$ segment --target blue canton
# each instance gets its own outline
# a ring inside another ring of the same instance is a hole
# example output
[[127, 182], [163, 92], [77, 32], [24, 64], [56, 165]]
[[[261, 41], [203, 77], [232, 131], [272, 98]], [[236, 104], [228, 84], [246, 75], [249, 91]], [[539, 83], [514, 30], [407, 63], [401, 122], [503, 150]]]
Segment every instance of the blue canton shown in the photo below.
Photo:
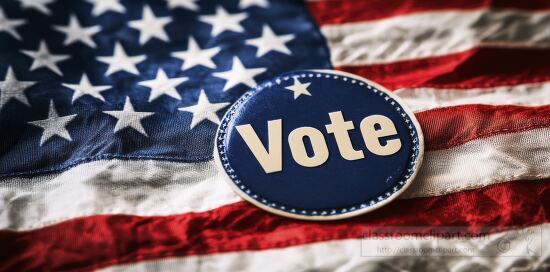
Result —
[[124, 0], [92, 0], [38, 1], [33, 5], [7, 0], [0, 3], [0, 176], [21, 176], [60, 171], [86, 161], [116, 158], [123, 159], [150, 159], [189, 162], [212, 160], [215, 131], [222, 115], [239, 96], [262, 81], [291, 70], [331, 68], [325, 41], [301, 1], [207, 1], [185, 0], [150, 1]]

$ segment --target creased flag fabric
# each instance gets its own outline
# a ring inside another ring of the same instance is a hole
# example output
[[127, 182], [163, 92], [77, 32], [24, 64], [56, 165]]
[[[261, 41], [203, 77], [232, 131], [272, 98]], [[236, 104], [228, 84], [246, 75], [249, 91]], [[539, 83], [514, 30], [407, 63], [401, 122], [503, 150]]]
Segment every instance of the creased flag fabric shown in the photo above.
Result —
[[[450, 271], [493, 270], [550, 270], [550, 247], [543, 245], [532, 254], [523, 254], [523, 249], [550, 238], [550, 1], [396, 0], [231, 0], [225, 1], [191, 0], [0, 0], [0, 271], [46, 270], [169, 271], [407, 271], [419, 269]], [[374, 212], [347, 220], [321, 223], [287, 219], [263, 211], [243, 201], [225, 183], [212, 158], [215, 133], [224, 111], [251, 87], [278, 74], [299, 69], [335, 69], [355, 73], [386, 86], [402, 98], [416, 114], [425, 136], [426, 154], [419, 176], [399, 200]], [[435, 247], [464, 246], [469, 254], [406, 257], [392, 252], [377, 256], [364, 256], [363, 248], [409, 247], [434, 250], [433, 242], [408, 240], [409, 234], [402, 229], [411, 228], [427, 236], [436, 236], [447, 227], [456, 227], [471, 238], [439, 240]], [[372, 232], [385, 227], [396, 227], [393, 236], [403, 238], [386, 240]], [[503, 241], [512, 246], [504, 252], [490, 251]]]

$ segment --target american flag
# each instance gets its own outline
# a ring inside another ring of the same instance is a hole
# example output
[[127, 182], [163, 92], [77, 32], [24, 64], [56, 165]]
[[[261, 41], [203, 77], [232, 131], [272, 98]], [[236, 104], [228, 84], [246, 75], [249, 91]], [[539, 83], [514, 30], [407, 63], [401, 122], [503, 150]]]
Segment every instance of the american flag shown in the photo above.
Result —
[[[307, 2], [288, 0], [150, 0], [1, 0], [0, 5], [0, 271], [60, 270], [265, 271], [394, 271], [428, 270], [453, 271], [490, 270], [550, 270], [550, 247], [543, 244], [528, 255], [520, 252], [524, 247], [550, 240], [550, 89], [550, 1], [472, 0], [316, 0]], [[424, 132], [427, 150], [420, 174], [402, 198], [377, 211], [347, 220], [320, 223], [294, 220], [269, 214], [241, 200], [224, 182], [212, 159], [214, 135], [225, 109], [251, 87], [278, 74], [299, 69], [337, 69], [358, 74], [392, 89], [414, 110]], [[434, 249], [463, 245], [472, 251], [466, 254], [407, 257], [393, 251], [368, 257], [361, 250], [396, 245], [417, 249]], [[405, 227], [430, 235], [444, 227], [458, 227], [470, 237], [423, 241], [406, 239]], [[383, 227], [393, 227], [392, 235], [403, 239], [383, 239], [372, 232]], [[491, 249], [505, 237], [510, 248], [495, 253]]]

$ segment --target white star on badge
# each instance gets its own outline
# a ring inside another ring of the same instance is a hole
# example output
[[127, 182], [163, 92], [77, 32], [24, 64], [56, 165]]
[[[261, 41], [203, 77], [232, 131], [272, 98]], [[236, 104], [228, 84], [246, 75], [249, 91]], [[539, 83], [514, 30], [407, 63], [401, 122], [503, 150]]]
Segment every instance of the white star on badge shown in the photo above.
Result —
[[221, 33], [225, 31], [244, 32], [244, 28], [239, 23], [247, 18], [246, 13], [242, 13], [230, 14], [222, 7], [218, 7], [216, 10], [216, 14], [212, 15], [204, 15], [200, 16], [199, 20], [212, 25], [212, 36], [216, 36]]
[[116, 118], [117, 120], [114, 130], [115, 133], [125, 128], [132, 128], [147, 137], [148, 136], [144, 128], [141, 123], [142, 119], [150, 116], [155, 114], [152, 112], [136, 112], [128, 96], [127, 97], [122, 111], [103, 111], [104, 113]]
[[196, 2], [199, 0], [167, 0], [168, 2], [168, 7], [172, 9], [177, 8], [183, 8], [194, 11], [198, 11], [200, 9], [199, 8]]
[[21, 37], [17, 32], [15, 28], [22, 25], [26, 23], [26, 20], [20, 19], [11, 19], [7, 18], [2, 8], [0, 6], [0, 32], [5, 32], [13, 37], [18, 40], [21, 40]]
[[8, 67], [4, 81], [0, 81], [0, 111], [4, 105], [12, 99], [16, 100], [22, 103], [27, 106], [31, 106], [27, 98], [24, 93], [25, 90], [36, 83], [31, 81], [19, 81], [16, 76], [11, 67]]
[[95, 16], [98, 16], [106, 12], [111, 11], [120, 13], [124, 13], [127, 9], [118, 1], [120, 0], [85, 0], [88, 2], [92, 4], [93, 4], [92, 14]]
[[69, 45], [76, 42], [81, 42], [86, 45], [92, 48], [96, 48], [96, 45], [92, 38], [92, 36], [98, 33], [102, 29], [98, 26], [82, 27], [75, 15], [71, 15], [69, 20], [69, 24], [66, 26], [54, 26], [55, 29], [61, 32], [63, 32], [66, 36], [64, 41], [64, 45]]
[[167, 74], [162, 69], [158, 69], [157, 74], [155, 79], [142, 81], [137, 84], [150, 88], [151, 92], [148, 101], [150, 102], [162, 95], [167, 95], [176, 99], [181, 100], [181, 95], [177, 92], [176, 87], [189, 79], [186, 77], [168, 78]]
[[173, 57], [183, 60], [182, 68], [180, 69], [184, 70], [200, 65], [213, 69], [217, 68], [216, 64], [212, 60], [213, 56], [214, 56], [220, 52], [220, 47], [217, 47], [205, 49], [200, 48], [195, 39], [191, 37], [189, 39], [188, 46], [186, 51], [176, 52], [172, 53]]
[[184, 111], [189, 112], [193, 114], [191, 123], [189, 128], [193, 129], [197, 125], [204, 120], [209, 120], [215, 124], [219, 124], [220, 120], [216, 113], [218, 111], [231, 104], [227, 102], [217, 103], [211, 103], [203, 90], [201, 90], [199, 96], [198, 101], [196, 105], [179, 108], [180, 111]]
[[83, 74], [80, 80], [79, 84], [73, 84], [63, 83], [62, 85], [68, 88], [73, 90], [72, 103], [77, 99], [85, 95], [89, 95], [98, 99], [105, 102], [104, 98], [100, 93], [112, 87], [107, 85], [97, 86], [93, 86], [90, 82], [86, 74]]
[[45, 42], [41, 41], [39, 44], [39, 47], [37, 51], [26, 50], [22, 50], [22, 52], [32, 58], [33, 58], [33, 62], [30, 69], [32, 71], [39, 68], [44, 67], [49, 69], [59, 75], [63, 75], [61, 71], [57, 65], [57, 61], [58, 62], [68, 59], [70, 55], [57, 55], [51, 54]]
[[240, 0], [239, 3], [239, 8], [244, 9], [253, 6], [257, 6], [261, 7], [266, 8], [270, 5], [269, 4], [267, 0]]
[[251, 88], [255, 87], [256, 83], [254, 77], [266, 71], [266, 68], [245, 68], [244, 66], [238, 57], [234, 57], [232, 66], [231, 70], [223, 72], [219, 72], [213, 73], [213, 76], [221, 78], [226, 80], [223, 91], [226, 91], [231, 88], [241, 83], [246, 85]]
[[289, 48], [284, 44], [294, 39], [294, 34], [281, 35], [277, 36], [269, 26], [265, 25], [263, 28], [261, 37], [247, 40], [246, 44], [254, 46], [258, 48], [256, 56], [259, 58], [271, 51], [276, 51], [280, 52], [284, 54], [291, 55]]
[[29, 8], [34, 9], [46, 15], [51, 15], [51, 12], [46, 5], [47, 5], [53, 2], [53, 0], [20, 0], [21, 3], [23, 8]]
[[59, 116], [55, 108], [53, 101], [50, 101], [48, 117], [47, 119], [27, 122], [29, 124], [38, 127], [42, 128], [43, 130], [40, 141], [40, 147], [49, 139], [56, 135], [60, 137], [69, 141], [73, 141], [66, 127], [68, 123], [72, 121], [76, 116], [76, 114], [64, 116]]
[[156, 38], [166, 42], [170, 41], [164, 27], [171, 22], [170, 17], [156, 17], [152, 10], [149, 6], [144, 6], [141, 20], [134, 20], [129, 22], [129, 26], [139, 31], [140, 32], [139, 39], [140, 44], [144, 44], [152, 38]]
[[301, 83], [295, 76], [294, 80], [294, 84], [284, 88], [294, 92], [294, 99], [296, 99], [301, 95], [306, 95], [311, 96], [311, 93], [306, 89], [312, 84], [310, 83]]
[[121, 71], [125, 71], [132, 74], [138, 75], [139, 73], [138, 68], [137, 70], [136, 64], [142, 62], [147, 58], [143, 55], [135, 56], [128, 56], [121, 44], [116, 42], [114, 48], [113, 56], [108, 56], [98, 57], [98, 61], [104, 62], [109, 65], [109, 66], [105, 74], [110, 75], [116, 72]]

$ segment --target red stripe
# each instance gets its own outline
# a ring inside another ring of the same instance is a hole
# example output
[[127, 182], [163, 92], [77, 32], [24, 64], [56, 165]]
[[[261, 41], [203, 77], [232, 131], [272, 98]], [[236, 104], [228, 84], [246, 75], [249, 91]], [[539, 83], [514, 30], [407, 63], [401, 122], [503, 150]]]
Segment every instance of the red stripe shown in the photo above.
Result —
[[226, 252], [279, 248], [322, 241], [363, 237], [364, 233], [388, 226], [425, 226], [425, 232], [438, 233], [433, 227], [441, 226], [465, 226], [470, 234], [487, 233], [481, 227], [489, 227], [488, 232], [500, 231], [509, 226], [524, 227], [549, 222], [550, 210], [550, 183], [541, 181], [535, 182], [524, 181], [507, 183], [443, 196], [400, 200], [369, 214], [348, 220], [322, 223], [298, 221], [269, 214], [243, 202], [222, 207], [208, 212], [159, 217], [143, 217], [124, 215], [95, 216], [71, 220], [45, 228], [23, 232], [0, 231], [0, 271], [23, 270], [72, 270], [93, 269], [116, 264], [176, 256], [199, 255]]
[[533, 49], [477, 48], [463, 52], [442, 56], [375, 65], [339, 67], [339, 69], [360, 75], [375, 81], [391, 89], [418, 87], [451, 88], [478, 88], [541, 82], [550, 80], [550, 50]]
[[433, 11], [456, 10], [467, 10], [485, 8], [509, 8], [529, 10], [544, 10], [550, 8], [550, 1], [544, 0], [532, 0], [528, 1], [514, 0], [424, 0], [420, 1], [412, 0], [337, 0], [332, 1], [312, 1], [308, 2], [309, 9], [316, 20], [320, 25], [329, 24], [335, 24], [353, 22], [367, 21], [420, 12]]
[[550, 127], [550, 106], [531, 107], [515, 106], [468, 105], [435, 109], [415, 114], [418, 119], [423, 131], [427, 150], [433, 150], [444, 149], [461, 145], [469, 141], [499, 134], [518, 132], [546, 127]]

